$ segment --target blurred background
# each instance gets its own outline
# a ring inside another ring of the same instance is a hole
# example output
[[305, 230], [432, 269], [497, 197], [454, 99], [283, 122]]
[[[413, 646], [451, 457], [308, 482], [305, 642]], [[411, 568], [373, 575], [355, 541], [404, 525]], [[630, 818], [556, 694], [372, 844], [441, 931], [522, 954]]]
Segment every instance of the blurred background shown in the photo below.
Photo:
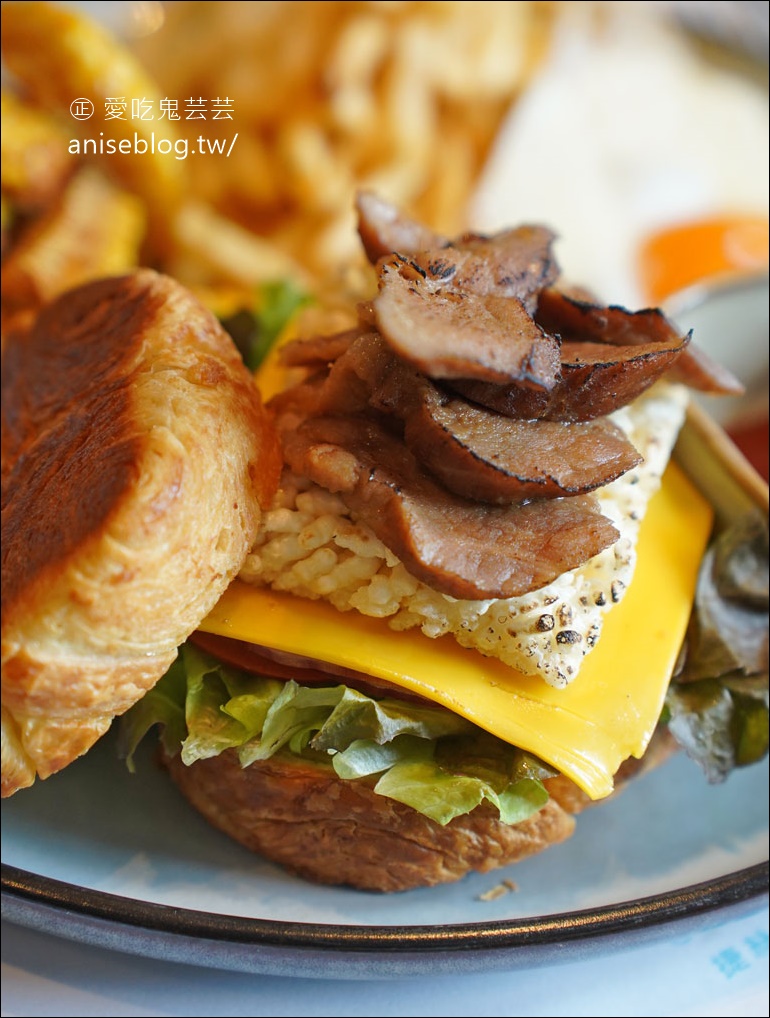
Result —
[[[198, 290], [219, 311], [262, 283], [281, 278], [335, 297], [363, 289], [364, 265], [354, 224], [353, 195], [358, 187], [373, 189], [441, 232], [491, 231], [523, 222], [543, 221], [558, 233], [556, 252], [566, 280], [591, 288], [601, 299], [635, 308], [661, 304], [710, 351], [739, 374], [749, 390], [742, 401], [710, 405], [767, 477], [768, 3], [472, 2], [143, 2], [129, 3], [3, 3], [4, 117], [3, 165], [4, 307], [15, 313], [28, 306], [32, 290], [44, 297], [96, 271], [140, 261], [157, 265]], [[72, 139], [133, 138], [134, 131], [194, 147], [199, 136], [224, 147], [178, 159], [183, 148], [139, 157], [72, 150]], [[97, 112], [88, 120], [74, 120], [69, 104], [78, 97], [92, 98]], [[106, 119], [105, 97], [125, 99], [127, 119]], [[107, 41], [91, 24], [107, 24], [117, 38]]]

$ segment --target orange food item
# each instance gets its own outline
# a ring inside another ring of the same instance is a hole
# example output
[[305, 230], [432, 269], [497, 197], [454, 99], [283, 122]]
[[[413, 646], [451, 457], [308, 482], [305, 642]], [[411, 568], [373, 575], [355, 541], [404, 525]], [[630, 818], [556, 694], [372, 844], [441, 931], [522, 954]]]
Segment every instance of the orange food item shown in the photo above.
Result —
[[645, 297], [652, 304], [657, 305], [673, 294], [702, 280], [728, 274], [752, 271], [768, 265], [768, 218], [757, 215], [721, 215], [700, 220], [681, 223], [662, 229], [649, 236], [640, 248], [638, 259], [639, 278]]

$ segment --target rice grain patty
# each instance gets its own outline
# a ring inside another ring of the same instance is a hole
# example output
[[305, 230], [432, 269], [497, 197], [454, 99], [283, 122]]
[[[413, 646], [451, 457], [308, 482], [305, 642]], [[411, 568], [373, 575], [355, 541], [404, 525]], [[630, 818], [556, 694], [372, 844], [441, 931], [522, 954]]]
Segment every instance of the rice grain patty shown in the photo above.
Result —
[[525, 674], [540, 674], [550, 685], [565, 686], [577, 675], [581, 662], [598, 638], [606, 611], [621, 597], [633, 574], [638, 530], [649, 500], [657, 490], [685, 413], [687, 394], [683, 387], [661, 382], [632, 405], [616, 412], [610, 419], [622, 429], [645, 459], [641, 464], [597, 492], [601, 511], [621, 533], [617, 542], [582, 565], [566, 573], [541, 589], [519, 597], [479, 600], [455, 599], [438, 593], [415, 578], [366, 525], [354, 520], [340, 497], [286, 470], [271, 509], [265, 513], [253, 548], [241, 572], [241, 580], [302, 596], [328, 600], [339, 610], [356, 610], [366, 615], [385, 618], [396, 631], [418, 626], [426, 636], [436, 637], [449, 632], [462, 645], [496, 657]]

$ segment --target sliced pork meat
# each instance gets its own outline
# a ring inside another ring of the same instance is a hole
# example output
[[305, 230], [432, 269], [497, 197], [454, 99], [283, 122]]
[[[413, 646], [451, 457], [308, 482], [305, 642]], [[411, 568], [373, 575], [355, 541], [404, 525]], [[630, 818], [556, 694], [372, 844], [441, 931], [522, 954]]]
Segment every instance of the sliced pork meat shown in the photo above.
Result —
[[712, 358], [701, 348], [691, 343], [681, 356], [674, 364], [668, 376], [671, 380], [679, 382], [699, 391], [712, 395], [742, 395], [745, 391], [745, 387], [728, 369]]
[[405, 432], [405, 442], [423, 464], [450, 490], [469, 498], [500, 504], [586, 493], [610, 482], [638, 464], [642, 459], [620, 428], [605, 420], [567, 424], [559, 422], [514, 420], [449, 396], [427, 382], [417, 411], [408, 417]]
[[544, 289], [539, 298], [536, 316], [537, 320], [545, 329], [561, 336], [564, 341], [590, 341], [622, 346], [653, 343], [668, 345], [681, 338], [680, 333], [659, 309], [649, 309], [633, 312], [619, 306], [604, 306], [579, 299], [554, 289]]
[[360, 192], [356, 201], [359, 234], [368, 257], [373, 264], [396, 253], [411, 257], [429, 276], [441, 280], [443, 287], [481, 296], [490, 295], [518, 298], [531, 313], [535, 309], [539, 292], [554, 283], [560, 274], [552, 249], [554, 234], [542, 225], [525, 225], [490, 236], [468, 233], [452, 241], [409, 218], [395, 206], [368, 192]]
[[467, 234], [451, 241], [416, 222], [374, 195], [363, 193], [357, 199], [360, 233], [369, 259], [376, 265], [379, 287], [376, 297], [359, 304], [355, 329], [287, 346], [283, 362], [308, 369], [305, 381], [271, 400], [289, 467], [344, 499], [353, 517], [368, 526], [418, 580], [449, 597], [475, 599], [516, 597], [540, 588], [614, 543], [619, 535], [591, 494], [641, 462], [626, 435], [605, 417], [632, 401], [665, 374], [709, 392], [740, 392], [738, 383], [698, 351], [660, 311], [600, 306], [589, 293], [555, 290], [559, 270], [551, 251], [553, 234], [541, 226], [525, 226], [489, 237]]
[[333, 365], [322, 387], [317, 413], [365, 412], [368, 406], [403, 420], [405, 442], [424, 466], [448, 489], [469, 498], [500, 504], [586, 493], [616, 478], [639, 463], [641, 458], [621, 430], [607, 421], [567, 424], [548, 421], [517, 421], [449, 395], [426, 377], [396, 357], [376, 333], [359, 337]]
[[551, 251], [554, 235], [548, 229], [535, 225], [526, 225], [488, 237], [470, 234], [440, 250], [431, 250], [415, 253], [413, 258], [433, 278], [440, 279], [444, 287], [481, 296], [490, 295], [515, 298], [521, 301], [529, 313], [533, 313], [537, 305], [538, 293], [558, 279], [559, 269]]
[[342, 355], [331, 365], [327, 376], [321, 388], [315, 415], [334, 415], [365, 412], [372, 405], [372, 394], [375, 389], [387, 384], [397, 384], [401, 374], [419, 375], [413, 368], [396, 357], [382, 337], [376, 333], [367, 333], [358, 337]]
[[[633, 312], [619, 306], [604, 306], [577, 299], [552, 289], [546, 289], [541, 293], [535, 318], [546, 331], [559, 335], [563, 340], [596, 342], [624, 347], [657, 343], [663, 348], [672, 348], [684, 338], [674, 324], [658, 309], [649, 309]], [[744, 387], [730, 372], [692, 344], [682, 342], [680, 356], [669, 365], [671, 378], [699, 390], [716, 394], [740, 394]]]
[[292, 470], [339, 494], [357, 518], [368, 525], [414, 576], [437, 591], [459, 598], [481, 599], [517, 596], [542, 587], [562, 573], [583, 562], [617, 540], [618, 534], [612, 523], [600, 514], [591, 496], [537, 501], [514, 507], [497, 507], [474, 502], [454, 495], [429, 477], [409, 450], [375, 422], [362, 417], [311, 418], [295, 430], [283, 435], [285, 458]]
[[498, 383], [515, 381], [524, 387], [551, 390], [555, 384], [560, 369], [559, 344], [536, 324], [519, 300], [511, 297], [483, 296], [443, 289], [440, 283], [411, 261], [397, 256], [381, 266], [380, 289], [374, 303], [378, 329], [395, 352], [431, 378], [468, 378]]
[[608, 414], [632, 401], [666, 373], [680, 356], [683, 346], [689, 342], [689, 336], [675, 338], [671, 347], [658, 342], [628, 346], [615, 346], [594, 342], [563, 342], [561, 346], [561, 364], [560, 379], [548, 393], [525, 389], [518, 385], [488, 385], [473, 379], [451, 381], [451, 388], [465, 398], [510, 417], [527, 420], [546, 420], [568, 422], [589, 421]]
[[423, 250], [441, 248], [449, 243], [448, 238], [444, 237], [405, 215], [400, 209], [371, 192], [362, 191], [357, 194], [355, 204], [358, 217], [358, 232], [368, 259], [374, 265], [381, 258], [396, 252], [408, 254]]
[[[291, 417], [293, 421], [299, 422], [307, 417], [318, 414], [325, 385], [328, 375], [327, 371], [320, 371], [306, 378], [303, 382], [294, 385], [274, 395], [267, 404], [273, 415], [285, 418]], [[359, 406], [351, 403], [351, 412], [356, 412]]]
[[285, 344], [279, 350], [281, 362], [287, 366], [317, 368], [332, 362], [345, 352], [349, 347], [362, 333], [360, 326], [346, 330], [328, 335], [321, 335], [294, 340]]

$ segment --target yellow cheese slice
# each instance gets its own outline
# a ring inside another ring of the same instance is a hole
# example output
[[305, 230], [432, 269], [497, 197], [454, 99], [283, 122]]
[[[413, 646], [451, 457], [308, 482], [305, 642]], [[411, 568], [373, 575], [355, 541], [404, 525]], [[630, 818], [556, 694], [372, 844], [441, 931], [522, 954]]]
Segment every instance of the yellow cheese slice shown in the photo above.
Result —
[[565, 689], [554, 689], [538, 677], [524, 676], [500, 662], [459, 646], [449, 635], [432, 640], [416, 630], [395, 633], [382, 621], [351, 612], [341, 613], [325, 602], [308, 600], [234, 582], [200, 628], [207, 632], [306, 656], [378, 676], [443, 705], [512, 744], [533, 753], [565, 774], [596, 800], [612, 792], [614, 774], [625, 758], [642, 756], [658, 720], [688, 622], [699, 566], [712, 524], [712, 509], [681, 470], [671, 463], [642, 523], [635, 576], [622, 601], [607, 614], [599, 643], [586, 658], [577, 679]]

